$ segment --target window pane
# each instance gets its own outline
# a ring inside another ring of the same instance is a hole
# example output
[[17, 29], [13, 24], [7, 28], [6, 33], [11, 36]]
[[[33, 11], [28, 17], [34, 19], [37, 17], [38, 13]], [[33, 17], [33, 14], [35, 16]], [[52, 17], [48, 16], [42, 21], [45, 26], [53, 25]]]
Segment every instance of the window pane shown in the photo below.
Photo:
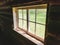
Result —
[[18, 18], [22, 18], [22, 9], [19, 9], [18, 12]]
[[26, 30], [27, 30], [27, 21], [23, 20], [23, 29]]
[[35, 23], [35, 9], [29, 9], [29, 19], [30, 21], [34, 21]]
[[44, 25], [36, 24], [36, 35], [44, 39], [45, 31], [45, 26]]
[[36, 21], [39, 23], [45, 24], [46, 20], [46, 9], [37, 9], [37, 17]]
[[21, 29], [22, 27], [22, 20], [20, 18], [19, 21], [18, 25]]
[[23, 19], [27, 19], [27, 10], [25, 9], [23, 9]]
[[35, 31], [35, 23], [29, 22], [29, 32], [33, 33], [34, 35]]

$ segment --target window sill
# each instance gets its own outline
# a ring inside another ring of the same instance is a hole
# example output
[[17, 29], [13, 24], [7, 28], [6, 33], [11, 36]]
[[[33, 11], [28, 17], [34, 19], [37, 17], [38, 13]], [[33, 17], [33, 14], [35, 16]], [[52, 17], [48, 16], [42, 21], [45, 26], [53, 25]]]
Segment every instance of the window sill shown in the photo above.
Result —
[[23, 36], [31, 41], [37, 45], [45, 45], [43, 43], [32, 37], [27, 34], [23, 31], [19, 29], [14, 29], [14, 31], [15, 31]]

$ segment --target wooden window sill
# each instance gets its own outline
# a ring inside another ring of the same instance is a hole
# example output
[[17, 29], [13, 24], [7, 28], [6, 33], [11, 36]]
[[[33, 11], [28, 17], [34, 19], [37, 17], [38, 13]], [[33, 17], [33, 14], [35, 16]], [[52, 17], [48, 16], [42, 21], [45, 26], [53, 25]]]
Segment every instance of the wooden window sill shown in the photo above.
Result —
[[37, 45], [43, 45], [45, 44], [32, 37], [27, 34], [25, 34], [27, 33], [19, 29], [14, 29], [14, 31], [15, 31], [23, 36], [31, 41]]

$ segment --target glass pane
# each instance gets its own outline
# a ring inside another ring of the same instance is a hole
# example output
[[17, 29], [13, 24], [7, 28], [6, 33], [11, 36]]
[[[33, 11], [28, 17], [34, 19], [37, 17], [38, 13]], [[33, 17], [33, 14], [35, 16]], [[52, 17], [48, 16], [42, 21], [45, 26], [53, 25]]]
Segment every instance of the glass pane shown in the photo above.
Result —
[[29, 9], [29, 19], [30, 21], [34, 21], [35, 23], [35, 9]]
[[22, 9], [19, 9], [18, 12], [18, 18], [22, 18]]
[[37, 19], [36, 19], [38, 23], [40, 23], [45, 24], [46, 20], [46, 9], [37, 9]]
[[45, 31], [45, 25], [36, 24], [36, 35], [44, 39]]
[[27, 10], [25, 9], [23, 9], [23, 19], [27, 19]]
[[27, 30], [27, 21], [23, 20], [23, 29], [26, 30]]
[[22, 27], [22, 20], [20, 18], [19, 21], [18, 25], [21, 29]]
[[29, 32], [33, 33], [34, 35], [35, 31], [35, 23], [29, 22]]

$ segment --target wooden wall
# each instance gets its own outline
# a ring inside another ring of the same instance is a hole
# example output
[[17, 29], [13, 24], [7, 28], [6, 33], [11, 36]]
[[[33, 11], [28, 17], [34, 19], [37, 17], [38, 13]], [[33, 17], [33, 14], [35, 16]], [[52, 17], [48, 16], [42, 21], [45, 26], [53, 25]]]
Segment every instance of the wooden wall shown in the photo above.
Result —
[[49, 3], [48, 11], [47, 16], [47, 21], [46, 32], [45, 45], [60, 45], [60, 4], [58, 3]]
[[0, 45], [37, 45], [35, 44], [21, 35], [14, 31], [12, 26], [13, 24], [13, 18], [12, 7], [7, 7], [9, 8], [3, 7], [5, 8], [0, 8]]

